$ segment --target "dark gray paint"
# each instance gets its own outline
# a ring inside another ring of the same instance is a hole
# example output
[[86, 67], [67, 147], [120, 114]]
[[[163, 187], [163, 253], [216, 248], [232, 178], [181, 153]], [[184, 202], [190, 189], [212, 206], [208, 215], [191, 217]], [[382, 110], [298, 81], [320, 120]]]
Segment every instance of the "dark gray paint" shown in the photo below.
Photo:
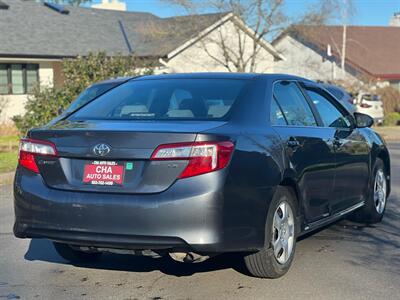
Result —
[[[268, 116], [273, 82], [282, 79], [309, 82], [304, 79], [286, 75], [222, 74], [178, 74], [143, 77], [135, 80], [151, 80], [155, 78], [237, 78], [246, 79], [250, 82], [248, 92], [233, 106], [230, 120], [223, 122], [100, 122], [92, 121], [76, 123], [65, 122], [29, 131], [29, 137], [54, 141], [62, 154], [61, 164], [74, 164], [79, 169], [78, 160], [91, 158], [90, 148], [97, 143], [106, 142], [112, 146], [119, 155], [127, 155], [126, 149], [131, 149], [131, 157], [139, 160], [138, 164], [145, 175], [136, 177], [138, 185], [129, 186], [127, 191], [90, 191], [67, 181], [74, 176], [62, 174], [65, 166], [48, 178], [37, 175], [18, 167], [15, 180], [15, 208], [16, 214], [15, 235], [19, 237], [46, 237], [71, 243], [90, 245], [105, 243], [109, 246], [136, 248], [194, 249], [203, 252], [250, 251], [259, 249], [264, 246], [266, 216], [270, 202], [278, 184], [289, 185], [296, 192], [298, 199], [298, 219], [301, 225], [299, 234], [304, 234], [311, 221], [314, 229], [335, 219], [338, 210], [351, 208], [355, 202], [362, 203], [369, 195], [371, 188], [371, 168], [377, 157], [383, 159], [390, 176], [390, 159], [385, 145], [379, 135], [369, 128], [355, 128], [345, 135], [341, 131], [333, 128], [291, 127], [276, 127], [269, 124]], [[147, 160], [156, 146], [167, 142], [188, 141], [200, 141], [219, 140], [231, 140], [236, 147], [228, 167], [220, 171], [185, 179], [172, 180], [178, 174], [169, 171], [158, 181], [154, 180], [159, 170]], [[295, 150], [286, 143], [293, 136], [301, 142]], [[341, 176], [345, 179], [356, 176], [357, 180], [336, 180]], [[60, 182], [50, 183], [54, 178]], [[344, 193], [337, 188], [349, 191]]]

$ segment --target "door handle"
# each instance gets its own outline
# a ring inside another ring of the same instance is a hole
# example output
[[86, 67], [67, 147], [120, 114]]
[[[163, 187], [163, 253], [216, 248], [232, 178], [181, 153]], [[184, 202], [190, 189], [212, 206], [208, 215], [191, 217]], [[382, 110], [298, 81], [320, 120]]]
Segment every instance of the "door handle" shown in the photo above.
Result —
[[287, 146], [294, 149], [300, 147], [300, 142], [299, 144], [298, 140], [293, 137], [290, 137], [288, 141], [287, 142]]

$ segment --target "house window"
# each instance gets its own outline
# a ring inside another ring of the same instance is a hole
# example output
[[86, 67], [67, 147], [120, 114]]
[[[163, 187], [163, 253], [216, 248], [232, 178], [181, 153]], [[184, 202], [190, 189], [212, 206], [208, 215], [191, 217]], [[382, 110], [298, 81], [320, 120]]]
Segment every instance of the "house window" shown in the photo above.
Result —
[[34, 88], [38, 85], [39, 79], [39, 73], [38, 75], [39, 65], [37, 64], [4, 64], [0, 63], [0, 94], [28, 94], [32, 92]]

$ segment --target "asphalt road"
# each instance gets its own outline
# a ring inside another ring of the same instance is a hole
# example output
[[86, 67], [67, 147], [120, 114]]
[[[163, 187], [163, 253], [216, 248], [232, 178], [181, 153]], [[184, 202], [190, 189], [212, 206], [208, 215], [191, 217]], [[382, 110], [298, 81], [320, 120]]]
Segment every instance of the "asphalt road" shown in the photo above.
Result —
[[390, 145], [392, 164], [393, 191], [388, 202], [386, 213], [382, 223], [372, 226], [367, 226], [343, 220], [299, 241], [296, 256], [292, 268], [285, 277], [275, 280], [256, 279], [244, 274], [236, 255], [221, 255], [201, 264], [191, 265], [175, 263], [169, 260], [107, 254], [99, 263], [88, 265], [69, 265], [56, 254], [50, 242], [46, 240], [22, 240], [14, 238], [11, 228], [13, 223], [12, 200], [12, 186], [0, 186], [0, 299], [175, 299], [386, 299], [400, 299], [400, 143]]

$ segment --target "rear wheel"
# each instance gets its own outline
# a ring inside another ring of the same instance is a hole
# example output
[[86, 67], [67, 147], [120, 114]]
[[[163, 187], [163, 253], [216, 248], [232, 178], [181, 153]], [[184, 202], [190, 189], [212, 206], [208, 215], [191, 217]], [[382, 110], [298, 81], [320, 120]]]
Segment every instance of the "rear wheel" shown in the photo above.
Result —
[[81, 251], [71, 247], [70, 245], [62, 243], [54, 242], [53, 243], [54, 247], [56, 251], [61, 257], [70, 262], [90, 262], [97, 261], [101, 258], [101, 253], [99, 252], [87, 252]]
[[387, 196], [387, 184], [386, 173], [383, 161], [378, 158], [375, 163], [373, 171], [373, 176], [372, 181], [371, 190], [369, 194], [364, 207], [354, 213], [353, 219], [358, 222], [370, 223], [376, 223], [381, 221], [385, 212]]
[[245, 264], [249, 272], [255, 277], [268, 278], [277, 278], [283, 276], [289, 269], [294, 257], [296, 242], [296, 229], [297, 231], [295, 196], [291, 189], [279, 185], [272, 201], [268, 212], [266, 226], [266, 240], [264, 248], [257, 252], [246, 256], [245, 258]]

